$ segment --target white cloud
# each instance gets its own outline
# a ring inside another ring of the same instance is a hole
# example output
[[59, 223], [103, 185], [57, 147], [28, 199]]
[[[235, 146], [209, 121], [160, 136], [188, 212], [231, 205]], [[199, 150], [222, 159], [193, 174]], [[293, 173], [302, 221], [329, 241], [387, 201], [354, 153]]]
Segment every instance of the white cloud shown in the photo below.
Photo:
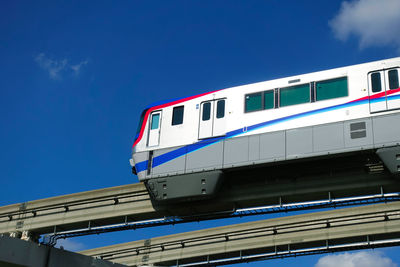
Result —
[[360, 48], [365, 48], [371, 46], [393, 46], [400, 50], [400, 0], [354, 0], [352, 1], [346, 1], [342, 2], [341, 8], [338, 14], [330, 21], [330, 25], [336, 37], [341, 40], [344, 41], [353, 35], [359, 38]]
[[57, 243], [56, 247], [58, 248], [63, 247], [63, 249], [70, 251], [76, 252], [77, 251], [83, 250], [85, 247], [85, 245], [81, 243], [73, 241], [69, 239], [60, 239], [56, 241], [58, 242]]
[[80, 62], [81, 63], [75, 65], [71, 65], [70, 67], [76, 75], [79, 75], [81, 67], [87, 64], [88, 64], [88, 60], [87, 60]]
[[397, 267], [397, 265], [389, 258], [378, 252], [374, 251], [367, 252], [365, 251], [354, 253], [345, 253], [334, 255], [328, 255], [323, 257], [319, 259], [315, 267], [339, 267], [337, 266], [344, 267]]
[[40, 67], [48, 72], [51, 79], [55, 79], [56, 80], [61, 78], [63, 74], [69, 72], [67, 71], [72, 71], [75, 75], [79, 75], [79, 74], [81, 70], [82, 66], [88, 64], [88, 60], [82, 61], [80, 63], [72, 65], [67, 59], [62, 59], [58, 60], [48, 57], [45, 53], [41, 53], [34, 57], [34, 59], [36, 62]]
[[47, 71], [52, 79], [56, 79], [60, 78], [60, 72], [64, 70], [65, 69], [68, 62], [66, 59], [60, 60], [54, 60], [47, 57], [44, 53], [41, 53], [35, 57], [35, 60], [39, 65], [41, 67]]

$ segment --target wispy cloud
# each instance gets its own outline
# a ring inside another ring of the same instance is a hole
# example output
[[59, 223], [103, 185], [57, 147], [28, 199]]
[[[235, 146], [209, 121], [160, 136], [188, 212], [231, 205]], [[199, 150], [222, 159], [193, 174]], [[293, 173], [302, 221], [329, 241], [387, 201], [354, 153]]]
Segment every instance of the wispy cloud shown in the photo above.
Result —
[[73, 241], [69, 239], [59, 239], [58, 241], [57, 239], [57, 243], [56, 247], [58, 248], [63, 247], [63, 249], [74, 252], [79, 251], [85, 249], [85, 245], [81, 243], [74, 241]]
[[54, 60], [47, 57], [44, 53], [40, 53], [35, 57], [35, 61], [37, 62], [40, 67], [47, 71], [48, 71], [49, 75], [52, 79], [56, 79], [60, 78], [60, 72], [64, 70], [66, 67], [67, 63], [67, 59], [58, 60]]
[[349, 37], [353, 35], [359, 38], [359, 44], [361, 49], [371, 46], [393, 46], [400, 50], [400, 0], [355, 0], [351, 1], [343, 1], [339, 12], [329, 23], [336, 37], [345, 42]]
[[80, 62], [81, 63], [75, 65], [71, 65], [70, 67], [75, 74], [75, 75], [79, 75], [82, 65], [83, 66], [88, 64], [88, 60], [87, 60]]
[[71, 72], [76, 75], [79, 75], [81, 71], [82, 67], [88, 64], [88, 60], [86, 60], [82, 61], [77, 64], [70, 64], [68, 59], [64, 58], [65, 59], [57, 59], [51, 58], [44, 53], [41, 53], [34, 57], [35, 62], [43, 69], [48, 72], [50, 78], [56, 80], [62, 78], [62, 75]]
[[386, 257], [381, 253], [374, 251], [365, 252], [367, 251], [363, 251], [355, 253], [344, 253], [336, 255], [328, 255], [323, 257], [319, 259], [315, 267], [339, 267], [337, 266], [344, 267], [398, 267], [390, 258]]

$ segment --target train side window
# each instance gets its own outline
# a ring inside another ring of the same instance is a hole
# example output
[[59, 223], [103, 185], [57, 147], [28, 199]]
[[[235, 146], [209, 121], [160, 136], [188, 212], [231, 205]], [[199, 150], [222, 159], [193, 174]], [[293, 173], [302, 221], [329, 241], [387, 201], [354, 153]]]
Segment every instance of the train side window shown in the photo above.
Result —
[[211, 103], [209, 102], [207, 102], [203, 104], [202, 121], [206, 121], [210, 119], [211, 109]]
[[222, 118], [224, 117], [225, 113], [225, 100], [220, 100], [218, 101], [217, 102], [217, 110], [216, 117], [217, 119]]
[[151, 130], [158, 129], [159, 125], [160, 117], [160, 113], [156, 113], [158, 114], [154, 114], [152, 117], [151, 126]]
[[173, 107], [172, 125], [179, 125], [183, 123], [184, 110], [184, 106]]
[[304, 85], [299, 85], [285, 88], [281, 88], [279, 93], [280, 99], [280, 107], [288, 106], [293, 105], [304, 103], [309, 103], [310, 101], [310, 84], [302, 84]]
[[398, 69], [393, 69], [388, 72], [389, 84], [389, 89], [395, 89], [399, 88]]
[[379, 72], [376, 72], [371, 74], [371, 79], [372, 91], [373, 93], [380, 92], [382, 90], [381, 85], [381, 76]]
[[347, 77], [341, 77], [343, 78], [339, 78], [322, 81], [316, 82], [316, 99], [317, 101], [330, 99], [348, 96], [348, 86]]
[[264, 91], [264, 105], [263, 109], [273, 109], [274, 107], [274, 90]]
[[260, 91], [259, 93], [255, 93], [246, 95], [245, 98], [245, 112], [249, 112], [261, 110], [262, 108], [262, 94]]

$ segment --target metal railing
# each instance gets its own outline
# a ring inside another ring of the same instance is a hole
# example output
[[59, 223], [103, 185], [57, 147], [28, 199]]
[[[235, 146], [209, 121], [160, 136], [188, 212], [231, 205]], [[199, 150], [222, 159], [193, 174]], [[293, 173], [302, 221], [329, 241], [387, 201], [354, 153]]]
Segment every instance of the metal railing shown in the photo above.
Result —
[[69, 231], [58, 231], [43, 237], [42, 243], [51, 245], [55, 245], [58, 239], [62, 239], [80, 236], [105, 233], [126, 230], [137, 229], [160, 226], [193, 222], [201, 220], [207, 220], [227, 218], [242, 217], [267, 214], [306, 210], [329, 208], [337, 208], [349, 206], [375, 204], [396, 201], [400, 200], [400, 193], [388, 193], [386, 194], [382, 192], [381, 194], [343, 198], [332, 198], [330, 194], [328, 194], [328, 198], [317, 201], [302, 202], [281, 204], [273, 205], [241, 209], [230, 212], [198, 215], [196, 217], [190, 216], [186, 216], [178, 217], [174, 216], [158, 218], [149, 220], [129, 221], [127, 216], [125, 222], [106, 226], [91, 227], [89, 224], [87, 228], [85, 228]]

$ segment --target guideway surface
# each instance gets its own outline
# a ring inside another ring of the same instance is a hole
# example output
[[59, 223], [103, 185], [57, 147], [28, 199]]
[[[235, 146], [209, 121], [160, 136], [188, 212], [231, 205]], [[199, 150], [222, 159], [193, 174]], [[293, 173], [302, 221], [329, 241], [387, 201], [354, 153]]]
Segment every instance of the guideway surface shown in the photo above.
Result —
[[117, 263], [133, 266], [155, 265], [166, 266], [205, 265], [209, 264], [214, 265], [261, 259], [283, 257], [290, 254], [303, 255], [303, 252], [320, 253], [330, 251], [394, 245], [400, 245], [400, 202], [396, 202], [343, 209], [338, 209], [315, 213], [284, 217], [191, 232], [178, 234], [88, 250], [79, 252], [85, 255], [97, 257]]

